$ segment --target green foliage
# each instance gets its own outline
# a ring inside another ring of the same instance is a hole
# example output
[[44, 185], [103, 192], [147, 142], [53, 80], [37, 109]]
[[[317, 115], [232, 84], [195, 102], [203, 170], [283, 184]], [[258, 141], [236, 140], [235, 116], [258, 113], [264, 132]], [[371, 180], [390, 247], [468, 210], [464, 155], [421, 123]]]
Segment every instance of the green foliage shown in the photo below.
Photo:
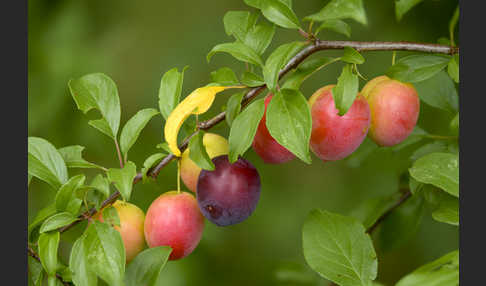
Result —
[[454, 82], [459, 83], [459, 56], [460, 55], [456, 54], [452, 56], [448, 64], [447, 71], [449, 75], [454, 81]]
[[111, 206], [108, 206], [102, 210], [102, 215], [104, 222], [112, 226], [120, 226], [120, 219], [118, 215], [118, 213], [115, 207]]
[[455, 28], [459, 20], [460, 12], [459, 10], [460, 8], [459, 4], [458, 4], [451, 19], [449, 23], [449, 31], [451, 43], [453, 45], [455, 45], [454, 40], [454, 36]]
[[155, 153], [150, 156], [144, 161], [143, 166], [141, 171], [142, 175], [142, 179], [145, 181], [147, 178], [147, 172], [153, 167], [160, 162], [163, 157], [167, 155], [168, 154], [162, 153]]
[[367, 18], [365, 10], [363, 4], [363, 0], [332, 0], [321, 10], [319, 12], [305, 17], [304, 20], [313, 21], [323, 21], [337, 19], [352, 19], [364, 25], [367, 25]]
[[367, 200], [361, 203], [358, 208], [354, 209], [350, 215], [360, 220], [365, 228], [369, 228], [388, 210], [398, 201], [401, 196], [402, 195], [398, 193], [392, 194], [392, 195], [380, 197]]
[[321, 25], [317, 28], [315, 32], [316, 34], [322, 30], [326, 29], [329, 30], [342, 34], [348, 37], [348, 38], [351, 37], [351, 27], [345, 22], [341, 20], [337, 19], [328, 19], [330, 20], [326, 20], [322, 21]]
[[131, 118], [127, 122], [123, 128], [120, 137], [120, 147], [126, 161], [128, 152], [138, 138], [142, 130], [146, 125], [150, 119], [160, 113], [155, 109], [151, 108], [147, 108], [139, 111]]
[[60, 232], [53, 232], [51, 233], [42, 233], [40, 236], [38, 241], [39, 255], [42, 265], [48, 276], [55, 276], [58, 264], [58, 258], [57, 256], [58, 252], [58, 248], [60, 237]]
[[354, 218], [331, 213], [327, 211], [319, 210], [312, 210], [305, 221], [303, 229], [303, 248], [304, 256], [309, 266], [323, 277], [343, 286], [368, 285], [376, 278], [377, 272], [377, 257], [370, 236], [365, 233], [365, 229], [361, 223]]
[[209, 62], [211, 58], [215, 53], [222, 52], [228, 53], [237, 59], [243, 62], [247, 62], [259, 66], [263, 66], [263, 63], [259, 55], [251, 48], [242, 43], [235, 42], [233, 43], [225, 43], [216, 45], [207, 55], [207, 61]]
[[228, 99], [225, 118], [229, 126], [231, 126], [233, 121], [237, 117], [240, 112], [241, 108], [241, 103], [242, 99], [245, 94], [246, 93], [241, 92], [233, 95]]
[[299, 20], [289, 5], [280, 0], [260, 0], [260, 7], [261, 11], [265, 18], [279, 26], [286, 28], [295, 29], [299, 29], [300, 25]]
[[339, 60], [339, 58], [321, 57], [322, 58], [317, 58], [306, 61], [299, 66], [291, 75], [287, 76], [286, 80], [282, 87], [283, 88], [295, 89], [298, 90], [303, 82], [313, 74], [323, 68], [330, 64]]
[[395, 0], [395, 13], [397, 21], [401, 21], [404, 15], [405, 14], [411, 9], [418, 4], [424, 0]]
[[431, 106], [442, 109], [451, 113], [456, 113], [458, 110], [459, 100], [458, 95], [456, 89], [452, 80], [445, 71], [441, 71], [429, 79], [414, 84], [414, 85], [421, 100]]
[[68, 168], [95, 168], [103, 170], [104, 168], [100, 166], [93, 163], [89, 162], [82, 158], [82, 153], [85, 148], [86, 147], [78, 145], [74, 145], [72, 146], [68, 146], [58, 149], [58, 150], [62, 157], [65, 163]]
[[379, 232], [379, 242], [384, 251], [387, 251], [395, 249], [399, 247], [409, 240], [417, 231], [420, 224], [425, 213], [425, 202], [422, 196], [418, 195], [411, 195], [413, 196], [389, 214], [381, 224]]
[[51, 143], [44, 139], [36, 137], [28, 137], [28, 173], [33, 176], [48, 183], [56, 190], [68, 180], [67, 167], [61, 155], [55, 147]]
[[359, 83], [358, 76], [352, 72], [352, 65], [347, 64], [343, 69], [341, 74], [338, 79], [337, 84], [332, 89], [332, 95], [334, 100], [335, 106], [339, 111], [338, 113], [341, 117], [347, 112], [352, 105], [358, 93]]
[[436, 260], [424, 265], [402, 278], [395, 286], [410, 286], [414, 285], [431, 286], [455, 286], [459, 284], [459, 251], [455, 250], [443, 256]]
[[29, 281], [29, 285], [37, 286], [41, 286], [43, 281], [44, 273], [44, 271], [42, 265], [35, 259], [30, 256], [28, 256], [28, 261]]
[[212, 72], [210, 74], [212, 82], [214, 82], [224, 86], [238, 85], [240, 83], [239, 82], [235, 74], [231, 69], [227, 67], [224, 67]]
[[346, 47], [345, 46], [343, 55], [341, 58], [342, 61], [353, 64], [363, 64], [365, 61], [364, 57], [357, 51], [354, 48], [350, 47]]
[[459, 197], [459, 175], [458, 154], [442, 153], [438, 152], [436, 153], [432, 153], [418, 159], [409, 170], [411, 176], [418, 181], [427, 184], [431, 184], [442, 189], [448, 193], [456, 197]]
[[116, 188], [118, 189], [124, 200], [129, 201], [132, 190], [133, 184], [133, 180], [137, 174], [136, 167], [134, 163], [129, 160], [122, 169], [118, 169], [112, 168], [107, 171], [107, 176], [110, 182], [113, 182]]
[[36, 215], [33, 220], [28, 226], [28, 233], [29, 241], [33, 241], [34, 240], [32, 235], [31, 234], [33, 231], [35, 229], [46, 219], [56, 213], [56, 207], [55, 203], [52, 203], [45, 207], [40, 210]]
[[61, 212], [50, 217], [44, 221], [40, 228], [40, 233], [48, 232], [62, 227], [69, 224], [73, 222], [78, 219], [71, 213], [67, 212]]
[[264, 99], [259, 99], [250, 104], [247, 108], [242, 111], [234, 120], [231, 127], [229, 137], [228, 139], [229, 143], [229, 161], [233, 164], [238, 158], [238, 156], [244, 154], [249, 147], [252, 143], [257, 130], [258, 125], [260, 121], [263, 116], [265, 109]]
[[69, 267], [72, 273], [72, 280], [76, 286], [86, 286], [97, 285], [97, 277], [95, 273], [90, 269], [90, 265], [88, 261], [89, 250], [87, 243], [87, 234], [85, 233], [74, 242], [71, 252], [69, 260]]
[[404, 82], [408, 82], [413, 83], [423, 81], [430, 78], [438, 73], [447, 66], [450, 60], [450, 56], [440, 55], [412, 55], [401, 58], [397, 61], [395, 65], [391, 66], [389, 70], [386, 73], [386, 75], [394, 79]]
[[90, 120], [89, 124], [110, 137], [114, 139], [116, 138], [120, 121], [120, 105], [117, 87], [111, 78], [101, 73], [95, 73], [86, 75], [78, 79], [71, 79], [68, 84], [72, 96], [79, 110], [86, 114], [90, 109], [96, 109], [102, 114], [102, 119]]
[[266, 125], [271, 136], [279, 143], [303, 161], [310, 164], [311, 160], [309, 149], [309, 144], [312, 126], [312, 120], [310, 110], [307, 101], [300, 91], [289, 89], [282, 89], [275, 94], [269, 104], [266, 117]]
[[55, 203], [57, 211], [65, 212], [65, 211], [70, 213], [74, 215], [78, 212], [82, 202], [76, 195], [76, 190], [80, 188], [84, 183], [85, 179], [85, 175], [81, 174], [68, 179], [70, 180], [63, 185], [62, 185], [55, 197]]
[[193, 136], [189, 142], [189, 156], [192, 161], [201, 168], [205, 170], [212, 170], [216, 169], [211, 159], [207, 153], [206, 148], [203, 143], [204, 132], [200, 130]]
[[83, 248], [87, 251], [87, 267], [94, 273], [110, 285], [123, 285], [123, 281], [125, 272], [125, 250], [122, 239], [119, 232], [107, 224], [96, 221], [93, 221], [86, 231]]
[[304, 42], [293, 42], [284, 44], [275, 49], [266, 61], [263, 69], [263, 73], [265, 81], [269, 90], [274, 91], [277, 85], [278, 81], [278, 76], [279, 72], [289, 60], [291, 58], [300, 50], [307, 44]]
[[125, 277], [125, 286], [135, 286], [140, 285], [153, 286], [158, 285], [157, 282], [166, 263], [172, 250], [169, 246], [160, 246], [147, 249], [138, 254], [128, 267]]
[[264, 79], [260, 76], [254, 73], [249, 71], [245, 71], [242, 75], [241, 79], [241, 83], [247, 86], [252, 87], [256, 87], [265, 84]]
[[176, 67], [168, 71], [162, 76], [159, 91], [159, 109], [163, 117], [167, 120], [167, 119], [172, 111], [177, 105], [179, 103], [182, 90], [182, 88], [184, 73], [188, 66], [185, 66], [180, 73]]

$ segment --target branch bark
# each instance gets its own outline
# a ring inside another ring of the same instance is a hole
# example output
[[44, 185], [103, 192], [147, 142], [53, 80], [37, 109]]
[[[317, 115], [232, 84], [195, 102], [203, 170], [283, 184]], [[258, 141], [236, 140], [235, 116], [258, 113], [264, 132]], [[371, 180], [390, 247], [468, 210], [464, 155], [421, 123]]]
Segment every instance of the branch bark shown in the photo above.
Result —
[[[337, 49], [343, 49], [350, 46], [358, 51], [413, 51], [429, 53], [450, 54], [450, 55], [459, 53], [459, 47], [456, 47], [444, 45], [408, 42], [368, 42], [346, 41], [325, 41], [316, 39], [312, 44], [304, 48], [291, 59], [289, 61], [279, 73], [279, 80], [290, 71], [295, 68], [309, 56], [319, 51]], [[225, 119], [225, 112], [222, 112], [210, 119], [199, 123], [196, 131], [183, 141], [179, 148], [182, 152], [187, 148], [189, 140], [200, 130], [208, 130]], [[160, 161], [158, 165], [151, 169], [147, 175], [155, 179], [164, 167], [177, 157], [170, 153]], [[242, 100], [242, 109], [246, 106], [259, 94], [266, 88], [266, 84], [250, 89], [245, 95]], [[96, 212], [94, 208], [80, 215], [76, 221], [60, 229], [60, 233], [66, 231], [81, 221], [93, 216]], [[115, 202], [121, 194], [117, 191], [103, 202], [101, 208], [105, 207]], [[142, 178], [142, 174], [138, 173], [134, 179], [133, 184], [138, 183]]]

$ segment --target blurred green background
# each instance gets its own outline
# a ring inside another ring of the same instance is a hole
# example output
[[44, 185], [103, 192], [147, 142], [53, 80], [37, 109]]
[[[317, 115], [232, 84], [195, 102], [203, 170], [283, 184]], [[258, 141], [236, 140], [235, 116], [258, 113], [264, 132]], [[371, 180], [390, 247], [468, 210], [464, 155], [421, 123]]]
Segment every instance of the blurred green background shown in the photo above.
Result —
[[[28, 3], [28, 135], [42, 137], [53, 143], [57, 148], [76, 144], [86, 146], [84, 155], [87, 160], [109, 167], [117, 167], [115, 149], [110, 139], [87, 124], [88, 118], [78, 111], [67, 89], [68, 79], [94, 72], [104, 72], [117, 83], [122, 107], [121, 125], [142, 108], [158, 107], [158, 90], [162, 74], [171, 68], [189, 66], [184, 78], [183, 96], [198, 87], [209, 83], [209, 73], [225, 65], [241, 72], [245, 66], [227, 54], [217, 54], [207, 64], [206, 55], [215, 44], [234, 40], [225, 34], [222, 19], [228, 10], [254, 10], [244, 4], [242, 0], [172, 1], [140, 0], [136, 1], [116, 0], [95, 1], [37, 0]], [[323, 163], [314, 156], [312, 166], [296, 160], [282, 165], [265, 165], [251, 149], [244, 156], [258, 168], [262, 181], [262, 192], [258, 208], [246, 222], [223, 229], [207, 222], [203, 238], [193, 254], [182, 260], [168, 263], [159, 285], [285, 285], [283, 277], [291, 275], [281, 269], [306, 268], [302, 252], [301, 228], [310, 208], [320, 208], [347, 215], [366, 199], [397, 192], [399, 183], [399, 173], [408, 167], [411, 148], [398, 153], [382, 149], [358, 167], [352, 167], [345, 161]], [[394, 1], [366, 0], [365, 5], [369, 23], [366, 28], [350, 20], [353, 40], [373, 40], [437, 42], [438, 37], [448, 37], [448, 22], [457, 4], [456, 0], [426, 1], [409, 12], [399, 24], [394, 18]], [[433, 221], [428, 210], [417, 232], [405, 243], [394, 249], [385, 251], [376, 243], [379, 261], [378, 280], [390, 286], [409, 271], [458, 247], [458, 228]], [[163, 171], [155, 182], [135, 185], [131, 200], [145, 211], [152, 200], [162, 193], [176, 187], [176, 169], [173, 163]], [[162, 140], [163, 118], [158, 116], [149, 123], [130, 152], [130, 158], [139, 168], [147, 157], [158, 150], [154, 147]], [[448, 123], [453, 116], [422, 104], [419, 125], [431, 133], [446, 134]], [[55, 193], [48, 185], [34, 179], [29, 188], [29, 221], [35, 216], [36, 212], [54, 199]], [[369, 79], [384, 73], [391, 63], [391, 52], [366, 52], [366, 63], [360, 66], [360, 72]], [[338, 63], [318, 72], [303, 84], [302, 91], [307, 98], [319, 87], [336, 82], [342, 66]], [[328, 0], [293, 1], [294, 10], [300, 19], [321, 9]], [[278, 45], [301, 38], [297, 32], [277, 28], [274, 39], [264, 57]], [[63, 235], [61, 259], [67, 264], [70, 244], [82, 230], [82, 225]], [[232, 92], [224, 92], [204, 118], [208, 118], [219, 112]], [[295, 275], [295, 279], [323, 285], [328, 283], [311, 272], [310, 276]], [[226, 137], [230, 132], [224, 121], [212, 130]], [[320, 39], [347, 39], [340, 35], [324, 31], [319, 34]], [[312, 56], [339, 55], [340, 51], [326, 51]], [[71, 176], [81, 171], [69, 169]], [[93, 112], [87, 116], [95, 119], [98, 115]], [[92, 176], [96, 172], [88, 170], [87, 175]]]

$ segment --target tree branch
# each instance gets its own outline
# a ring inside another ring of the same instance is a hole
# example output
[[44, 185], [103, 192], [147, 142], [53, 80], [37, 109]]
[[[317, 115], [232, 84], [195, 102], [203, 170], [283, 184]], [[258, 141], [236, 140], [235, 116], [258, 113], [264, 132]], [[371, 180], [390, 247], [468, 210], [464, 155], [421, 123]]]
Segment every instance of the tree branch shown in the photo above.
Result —
[[[296, 67], [308, 57], [318, 51], [336, 49], [343, 49], [350, 46], [358, 51], [413, 51], [429, 53], [450, 54], [454, 54], [459, 53], [459, 47], [454, 47], [445, 45], [405, 42], [368, 42], [346, 41], [325, 41], [317, 39], [312, 44], [304, 48], [291, 59], [289, 61], [279, 73], [279, 79]], [[179, 148], [182, 152], [187, 148], [189, 140], [200, 130], [208, 130], [225, 119], [225, 112], [222, 112], [210, 119], [199, 123], [196, 131], [183, 141]], [[176, 158], [173, 154], [169, 154], [161, 160], [158, 165], [150, 170], [147, 175], [155, 179], [163, 168]], [[266, 84], [250, 89], [245, 95], [242, 100], [242, 109], [246, 106], [259, 94], [266, 88]], [[60, 229], [60, 232], [64, 232], [81, 221], [92, 216], [97, 212], [94, 208], [80, 215], [76, 221]], [[115, 202], [121, 194], [117, 191], [103, 202], [101, 208], [105, 207]], [[138, 173], [134, 179], [133, 184], [138, 183], [142, 178], [142, 174]]]
[[[38, 261], [40, 263], [41, 263], [40, 258], [36, 252], [29, 246], [28, 247], [28, 255], [32, 257]], [[72, 285], [72, 284], [63, 280], [61, 276], [57, 273], [56, 272], [56, 276], [63, 285], [68, 286]]]

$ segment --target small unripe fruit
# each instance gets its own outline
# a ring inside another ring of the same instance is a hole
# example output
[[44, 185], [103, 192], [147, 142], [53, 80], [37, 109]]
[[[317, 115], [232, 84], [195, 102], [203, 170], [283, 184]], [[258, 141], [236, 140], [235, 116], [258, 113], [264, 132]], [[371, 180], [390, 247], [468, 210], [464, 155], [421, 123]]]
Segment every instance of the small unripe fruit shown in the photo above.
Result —
[[272, 164], [278, 164], [286, 162], [291, 160], [296, 157], [288, 150], [277, 142], [270, 134], [266, 126], [266, 113], [267, 107], [271, 100], [274, 94], [269, 93], [265, 99], [265, 112], [258, 126], [254, 139], [252, 146], [254, 150], [262, 159], [265, 163]]
[[411, 83], [405, 83], [391, 79], [386, 76], [380, 76], [366, 83], [362, 91], [369, 104], [371, 112], [371, 124], [369, 134], [370, 138], [376, 143], [381, 146], [392, 146], [400, 143], [408, 137], [417, 123], [420, 109], [420, 102], [417, 92]]
[[[136, 206], [130, 203], [118, 200], [112, 205], [117, 211], [120, 222], [120, 227], [114, 225], [114, 227], [121, 235], [125, 247], [126, 255], [126, 261], [129, 262], [139, 253], [144, 249], [144, 220], [145, 216], [142, 210]], [[101, 212], [96, 217], [99, 221], [104, 222]]]
[[239, 223], [247, 219], [255, 209], [259, 199], [260, 193], [260, 177], [255, 167], [250, 162], [240, 157], [235, 163], [231, 164], [226, 155], [216, 157], [212, 160], [215, 166], [215, 171], [203, 170], [199, 177], [197, 188], [197, 200], [200, 210], [207, 219], [219, 226], [226, 226]]
[[[189, 149], [187, 149], [182, 153], [181, 164], [181, 177], [184, 183], [190, 191], [196, 192], [196, 187], [198, 178], [201, 171], [201, 168], [192, 161], [189, 156]], [[223, 137], [219, 135], [212, 133], [205, 133], [203, 139], [203, 143], [210, 158], [213, 158], [220, 155], [228, 154], [229, 148], [228, 141]]]
[[324, 161], [333, 161], [343, 159], [355, 151], [363, 141], [368, 131], [370, 124], [370, 109], [364, 97], [358, 94], [355, 100], [344, 116], [338, 115], [338, 111], [335, 107], [332, 91], [333, 85], [329, 85], [321, 88], [314, 93], [309, 100], [309, 104], [311, 108], [312, 124], [312, 130], [310, 142], [310, 147], [314, 154]]
[[204, 227], [204, 219], [198, 207], [196, 200], [193, 195], [185, 192], [179, 193], [176, 191], [171, 191], [163, 194], [153, 201], [147, 212], [145, 222], [145, 238], [149, 247], [166, 246], [173, 248], [168, 260], [176, 260], [187, 256], [196, 248], [201, 238]]

